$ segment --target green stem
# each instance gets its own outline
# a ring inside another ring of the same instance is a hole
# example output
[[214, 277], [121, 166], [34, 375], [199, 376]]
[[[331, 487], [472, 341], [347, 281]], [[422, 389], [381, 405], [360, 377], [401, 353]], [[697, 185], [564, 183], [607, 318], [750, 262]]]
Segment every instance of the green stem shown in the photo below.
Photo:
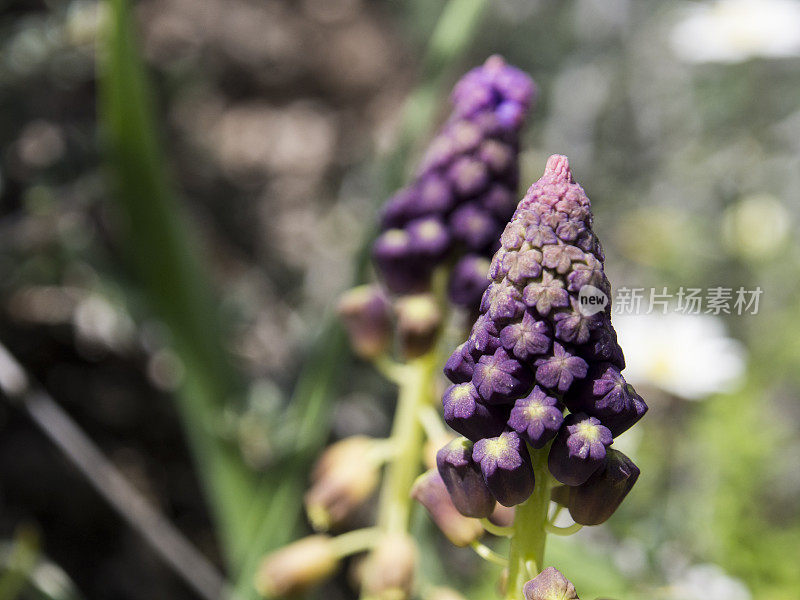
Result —
[[486, 518], [479, 519], [485, 531], [496, 536], [501, 537], [509, 537], [513, 536], [514, 532], [514, 528], [510, 527], [500, 526], [496, 525]]
[[582, 529], [583, 525], [576, 523], [566, 527], [562, 527], [556, 526], [549, 522], [545, 524], [545, 528], [546, 532], [554, 535], [563, 536], [568, 536], [572, 535], [576, 533]]
[[333, 538], [332, 542], [337, 556], [341, 558], [367, 550], [373, 547], [380, 537], [380, 530], [374, 527], [355, 530], [345, 533]]
[[547, 465], [549, 446], [539, 450], [530, 450], [536, 483], [533, 494], [527, 501], [517, 507], [514, 525], [514, 534], [511, 540], [509, 559], [509, 574], [506, 595], [507, 600], [519, 600], [522, 596], [522, 589], [525, 583], [542, 570], [547, 532], [545, 528], [547, 521], [550, 498], [551, 480]]
[[420, 410], [430, 401], [436, 370], [436, 355], [433, 351], [408, 363], [404, 381], [400, 384], [397, 404], [391, 438], [396, 454], [394, 459], [388, 464], [381, 492], [377, 526], [386, 533], [400, 533], [408, 530], [412, 503], [410, 496], [410, 490], [420, 471], [424, 441], [424, 431], [419, 420]]
[[470, 544], [471, 548], [476, 552], [476, 554], [485, 560], [492, 563], [505, 568], [508, 566], [508, 562], [506, 558], [493, 551], [492, 549], [482, 544], [476, 540]]

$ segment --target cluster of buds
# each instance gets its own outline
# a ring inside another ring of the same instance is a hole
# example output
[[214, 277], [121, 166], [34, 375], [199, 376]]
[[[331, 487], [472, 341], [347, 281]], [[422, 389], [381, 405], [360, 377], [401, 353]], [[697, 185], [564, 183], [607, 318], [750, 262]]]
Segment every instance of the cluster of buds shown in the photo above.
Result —
[[395, 329], [400, 351], [404, 358], [413, 359], [426, 353], [433, 345], [438, 335], [442, 321], [441, 308], [433, 295], [428, 293], [415, 294], [401, 297], [392, 302], [378, 284], [370, 284], [355, 287], [344, 293], [340, 299], [338, 307], [338, 314], [346, 330], [354, 352], [362, 358], [373, 360], [387, 353], [393, 341], [393, 328]]
[[429, 290], [434, 269], [446, 261], [457, 261], [450, 274], [449, 297], [454, 304], [470, 308], [476, 307], [487, 285], [485, 274], [501, 230], [514, 211], [518, 184], [519, 133], [535, 95], [534, 83], [525, 73], [509, 65], [499, 56], [492, 56], [483, 65], [468, 72], [456, 85], [452, 94], [453, 112], [425, 154], [414, 181], [388, 201], [382, 214], [381, 233], [373, 247], [373, 255], [379, 272], [389, 290], [399, 294], [419, 293]]
[[549, 447], [548, 464], [552, 476], [567, 488], [554, 490], [555, 498], [565, 504], [578, 524], [594, 525], [607, 520], [633, 485], [639, 471], [629, 458], [609, 448], [615, 438], [642, 418], [648, 407], [620, 373], [626, 364], [610, 319], [610, 286], [603, 269], [604, 254], [593, 231], [590, 203], [583, 189], [574, 180], [565, 156], [552, 156], [541, 179], [531, 186], [502, 235], [500, 248], [493, 258], [488, 274], [492, 281], [481, 300], [480, 313], [467, 341], [456, 349], [446, 364], [445, 373], [452, 383], [443, 396], [445, 421], [463, 437], [439, 450], [438, 468], [458, 510], [470, 517], [487, 517], [494, 509], [494, 500], [507, 507], [525, 502], [536, 486], [529, 450]]

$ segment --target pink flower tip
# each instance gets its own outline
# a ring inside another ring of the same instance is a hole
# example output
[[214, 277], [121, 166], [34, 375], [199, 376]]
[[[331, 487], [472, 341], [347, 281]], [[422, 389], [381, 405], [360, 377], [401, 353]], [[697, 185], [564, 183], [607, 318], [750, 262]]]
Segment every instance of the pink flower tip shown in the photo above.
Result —
[[575, 183], [569, 164], [569, 160], [566, 156], [556, 154], [549, 157], [545, 169], [544, 176], [554, 181], [559, 181], [569, 183]]

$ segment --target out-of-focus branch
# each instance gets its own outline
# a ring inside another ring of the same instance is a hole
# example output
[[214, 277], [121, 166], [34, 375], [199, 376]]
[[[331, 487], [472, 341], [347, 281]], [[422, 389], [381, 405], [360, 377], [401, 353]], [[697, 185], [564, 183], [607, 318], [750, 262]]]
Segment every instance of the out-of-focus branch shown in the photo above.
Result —
[[25, 371], [4, 346], [0, 343], [0, 390], [24, 410], [42, 431], [67, 457], [95, 489], [186, 583], [206, 600], [218, 600], [226, 596], [226, 584], [220, 573], [182, 534], [167, 518], [153, 507], [114, 466], [72, 419], [46, 392], [31, 384]]

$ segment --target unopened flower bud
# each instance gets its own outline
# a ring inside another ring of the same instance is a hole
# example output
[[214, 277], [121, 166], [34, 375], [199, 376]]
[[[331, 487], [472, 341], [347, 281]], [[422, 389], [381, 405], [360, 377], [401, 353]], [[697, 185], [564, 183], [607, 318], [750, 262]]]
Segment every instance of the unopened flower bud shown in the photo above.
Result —
[[528, 451], [524, 443], [514, 431], [507, 431], [497, 437], [481, 439], [474, 444], [472, 457], [475, 462], [479, 463], [485, 482], [497, 501], [504, 506], [513, 506], [523, 502], [532, 494], [534, 487], [534, 474]]
[[548, 567], [533, 579], [527, 582], [523, 589], [524, 595], [526, 600], [579, 600], [574, 585], [568, 580], [556, 569], [552, 567]]
[[379, 464], [369, 456], [375, 445], [375, 440], [364, 436], [354, 436], [335, 443], [324, 451], [312, 471], [312, 484], [305, 496], [306, 510], [309, 520], [315, 529], [325, 531], [343, 522], [370, 497], [377, 485], [379, 476]]
[[381, 539], [366, 560], [361, 570], [361, 580], [364, 596], [371, 599], [382, 600], [404, 600], [410, 596], [414, 578], [417, 556], [417, 548], [413, 539], [405, 533], [386, 535]]
[[605, 466], [593, 474], [586, 482], [579, 486], [567, 488], [568, 492], [566, 504], [574, 521], [583, 525], [598, 525], [609, 519], [620, 505], [637, 480], [640, 473], [639, 469], [626, 455], [610, 447]]
[[489, 280], [487, 276], [490, 264], [489, 259], [483, 256], [470, 254], [459, 260], [453, 267], [448, 286], [448, 296], [455, 305], [466, 307], [476, 307], [480, 302], [482, 296], [489, 284]]
[[410, 234], [405, 229], [393, 228], [384, 231], [376, 240], [373, 246], [373, 257], [386, 285], [392, 292], [404, 294], [424, 292], [429, 286], [432, 269], [430, 264], [426, 265], [416, 254]]
[[400, 298], [396, 303], [396, 312], [398, 320], [398, 332], [403, 353], [408, 358], [415, 358], [423, 355], [429, 351], [435, 342], [442, 322], [441, 310], [433, 296], [429, 294], [419, 294]]
[[503, 568], [497, 582], [497, 594], [502, 597], [505, 597], [508, 590], [509, 576], [509, 568]]
[[479, 468], [472, 458], [473, 443], [464, 437], [455, 439], [439, 450], [437, 457], [437, 465], [438, 471], [447, 488], [453, 503], [460, 513], [468, 517], [483, 518], [490, 516], [496, 504], [494, 497], [487, 487]]
[[563, 408], [556, 399], [548, 395], [538, 386], [534, 386], [533, 391], [526, 397], [518, 399], [511, 411], [507, 424], [515, 431], [529, 444], [536, 449], [542, 448], [552, 439], [556, 436], [564, 420], [563, 415]]
[[363, 358], [372, 359], [384, 353], [390, 344], [392, 331], [390, 303], [378, 285], [363, 285], [351, 289], [344, 293], [340, 299], [338, 306], [338, 314], [342, 320], [355, 353]]
[[269, 597], [280, 597], [293, 595], [301, 592], [331, 576], [337, 568], [339, 560], [334, 550], [332, 539], [326, 535], [313, 535], [290, 544], [266, 556], [263, 560], [255, 576], [255, 587], [260, 594]]
[[554, 342], [552, 355], [535, 361], [536, 373], [535, 377], [537, 382], [546, 388], [550, 388], [562, 393], [567, 391], [575, 380], [585, 377], [588, 367], [586, 362], [581, 358], [570, 353], [559, 342]]
[[483, 528], [477, 519], [465, 517], [458, 511], [453, 503], [442, 478], [436, 469], [431, 469], [417, 478], [411, 490], [411, 496], [423, 505], [437, 526], [454, 545], [461, 547], [466, 546], [480, 537], [483, 532]]
[[627, 384], [618, 367], [611, 363], [604, 362], [593, 366], [586, 377], [565, 396], [565, 401], [572, 412], [584, 412], [599, 419], [612, 433], [616, 437], [628, 429], [643, 417], [648, 407], [630, 384]]
[[483, 355], [476, 364], [472, 381], [480, 396], [488, 404], [503, 404], [507, 403], [516, 396], [530, 389], [531, 383], [529, 371], [521, 364], [507, 353], [505, 349], [499, 348], [491, 355]]
[[607, 453], [606, 449], [613, 441], [610, 431], [600, 423], [598, 419], [580, 413], [576, 415], [571, 414], [565, 420], [564, 425], [555, 439], [550, 451], [548, 463], [550, 472], [559, 482], [571, 486], [581, 485], [605, 463]]
[[444, 372], [448, 379], [455, 383], [471, 382], [474, 370], [475, 362], [470, 353], [467, 341], [458, 346], [447, 361], [444, 368]]
[[457, 432], [472, 440], [477, 440], [483, 437], [500, 435], [505, 428], [505, 421], [507, 417], [507, 411], [499, 407], [487, 406], [481, 403], [478, 393], [472, 382], [451, 385], [443, 396], [444, 419], [449, 426]]

